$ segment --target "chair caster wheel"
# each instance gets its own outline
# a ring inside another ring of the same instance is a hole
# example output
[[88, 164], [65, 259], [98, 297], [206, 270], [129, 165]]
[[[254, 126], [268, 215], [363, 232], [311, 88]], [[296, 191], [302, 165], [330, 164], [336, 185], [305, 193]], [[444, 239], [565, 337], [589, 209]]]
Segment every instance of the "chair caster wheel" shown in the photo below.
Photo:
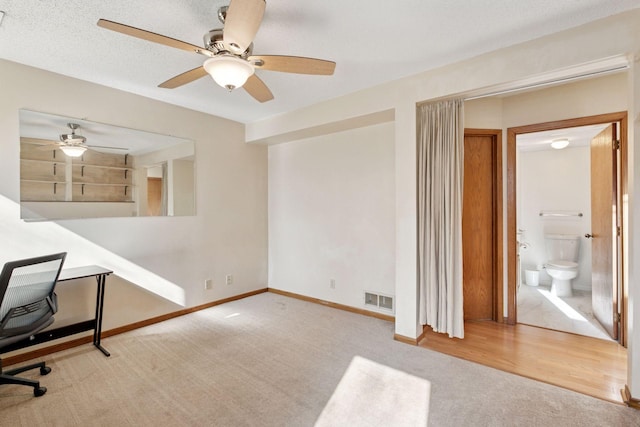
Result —
[[46, 367], [40, 367], [40, 374], [42, 375], [46, 375], [50, 373], [52, 368], [44, 366]]
[[38, 388], [34, 388], [34, 395], [35, 397], [39, 397], [45, 394], [47, 390], [47, 388], [45, 387], [36, 387]]

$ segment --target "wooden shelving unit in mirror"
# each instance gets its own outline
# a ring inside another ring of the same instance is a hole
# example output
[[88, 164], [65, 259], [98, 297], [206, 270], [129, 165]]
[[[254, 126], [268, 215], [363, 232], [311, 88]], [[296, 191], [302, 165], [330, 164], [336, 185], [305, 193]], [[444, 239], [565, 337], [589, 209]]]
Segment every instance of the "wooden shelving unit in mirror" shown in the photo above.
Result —
[[42, 141], [31, 138], [21, 138], [20, 163], [21, 201], [42, 202], [134, 202], [134, 158], [127, 154], [117, 154], [88, 150], [80, 157], [72, 158], [65, 155], [56, 145], [46, 144]]

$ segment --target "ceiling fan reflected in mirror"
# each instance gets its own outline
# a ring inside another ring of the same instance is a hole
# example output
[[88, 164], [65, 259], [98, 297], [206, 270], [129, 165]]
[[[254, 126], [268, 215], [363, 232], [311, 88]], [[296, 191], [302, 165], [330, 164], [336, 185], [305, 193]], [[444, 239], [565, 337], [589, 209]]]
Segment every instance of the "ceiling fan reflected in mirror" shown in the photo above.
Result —
[[126, 148], [105, 146], [87, 145], [85, 137], [74, 132], [81, 127], [76, 123], [67, 123], [67, 126], [71, 129], [71, 133], [66, 133], [59, 135], [59, 141], [45, 141], [40, 149], [51, 150], [51, 145], [55, 145], [58, 148], [63, 151], [64, 154], [70, 157], [81, 157], [87, 149], [96, 149], [100, 148], [110, 150], [129, 150]]
[[230, 91], [242, 87], [259, 102], [265, 102], [273, 99], [273, 95], [268, 87], [255, 73], [256, 69], [302, 74], [321, 75], [333, 75], [335, 68], [335, 62], [326, 60], [295, 56], [269, 55], [253, 55], [253, 40], [261, 23], [266, 5], [265, 0], [231, 0], [229, 6], [220, 7], [218, 17], [225, 28], [212, 30], [204, 35], [204, 48], [172, 38], [137, 28], [104, 19], [98, 20], [98, 26], [127, 35], [175, 48], [197, 53], [208, 57], [203, 65], [178, 75], [160, 84], [159, 87], [173, 89], [196, 80], [209, 74], [217, 84]]
[[58, 144], [60, 149], [69, 157], [80, 157], [87, 150], [87, 146], [85, 145], [86, 139], [84, 136], [75, 134], [76, 129], [78, 129], [80, 125], [73, 123], [68, 123], [67, 125], [71, 130], [71, 134], [61, 134], [60, 137], [61, 144]]

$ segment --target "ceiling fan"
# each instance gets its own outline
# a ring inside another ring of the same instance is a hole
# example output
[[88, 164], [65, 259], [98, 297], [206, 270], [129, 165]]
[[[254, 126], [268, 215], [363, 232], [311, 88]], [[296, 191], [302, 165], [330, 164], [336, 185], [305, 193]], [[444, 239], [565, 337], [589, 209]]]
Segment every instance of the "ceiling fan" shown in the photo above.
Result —
[[63, 134], [59, 135], [60, 141], [46, 141], [41, 149], [50, 149], [51, 145], [55, 145], [55, 148], [60, 148], [64, 153], [66, 155], [70, 157], [80, 157], [86, 150], [91, 149], [100, 148], [116, 150], [128, 150], [127, 148], [103, 146], [89, 145], [86, 144], [86, 139], [84, 136], [74, 133], [81, 126], [76, 123], [67, 123], [67, 126], [71, 129], [71, 133]]
[[231, 0], [229, 6], [220, 7], [217, 18], [224, 24], [224, 29], [214, 29], [204, 35], [204, 48], [172, 38], [137, 28], [100, 18], [97, 25], [104, 28], [138, 38], [168, 46], [200, 54], [209, 57], [203, 65], [178, 75], [160, 84], [159, 87], [173, 89], [196, 80], [209, 74], [219, 85], [231, 91], [242, 86], [258, 102], [265, 102], [273, 99], [273, 95], [267, 86], [255, 73], [256, 69], [303, 74], [322, 75], [333, 75], [336, 63], [331, 61], [306, 57], [273, 55], [253, 55], [253, 41], [262, 20], [266, 5], [265, 0]]

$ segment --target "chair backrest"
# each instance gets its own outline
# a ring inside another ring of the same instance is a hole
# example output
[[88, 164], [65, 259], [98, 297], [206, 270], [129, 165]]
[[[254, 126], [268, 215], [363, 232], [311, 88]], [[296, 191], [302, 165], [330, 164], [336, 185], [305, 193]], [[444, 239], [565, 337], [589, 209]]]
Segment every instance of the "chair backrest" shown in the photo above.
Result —
[[57, 310], [57, 305], [54, 290], [67, 253], [54, 254], [9, 262], [5, 264], [0, 275], [0, 338], [15, 336], [37, 330], [39, 326], [46, 324]]

